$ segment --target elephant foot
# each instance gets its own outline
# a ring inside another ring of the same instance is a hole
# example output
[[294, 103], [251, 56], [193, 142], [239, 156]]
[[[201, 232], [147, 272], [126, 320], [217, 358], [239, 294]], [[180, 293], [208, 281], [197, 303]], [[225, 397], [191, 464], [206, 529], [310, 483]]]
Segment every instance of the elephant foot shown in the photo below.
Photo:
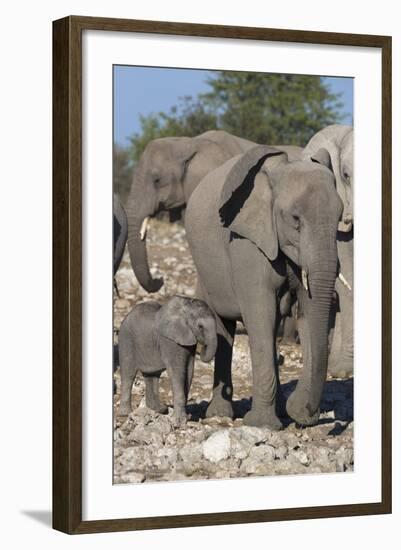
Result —
[[120, 417], [124, 417], [128, 416], [131, 412], [131, 406], [127, 405], [120, 404], [120, 407], [118, 415]]
[[150, 407], [148, 408], [150, 408], [156, 412], [162, 414], [167, 414], [168, 412], [168, 407], [164, 404], [158, 403], [160, 404]]
[[275, 410], [275, 404], [267, 407], [254, 407], [244, 416], [243, 423], [244, 425], [258, 427], [266, 427], [274, 431], [278, 431], [283, 427], [281, 422], [277, 416]]
[[234, 416], [234, 414], [231, 400], [224, 399], [221, 395], [214, 395], [206, 410], [206, 417], [208, 418], [216, 416], [223, 417], [228, 417], [232, 419]]
[[295, 390], [289, 397], [287, 401], [286, 407], [288, 415], [294, 420], [301, 426], [311, 426], [316, 425], [318, 421], [320, 416], [320, 411], [319, 407], [315, 412], [312, 411], [308, 402], [305, 402], [305, 396], [300, 397]]
[[184, 412], [177, 414], [174, 413], [173, 418], [173, 424], [175, 428], [179, 428], [185, 426], [190, 417], [190, 415], [189, 415]]
[[331, 376], [337, 378], [350, 378], [353, 374], [353, 359], [344, 359], [332, 364], [329, 363], [328, 370]]
[[165, 404], [160, 402], [158, 394], [152, 393], [148, 387], [148, 391], [146, 397], [146, 407], [158, 413], [163, 414], [167, 414], [168, 410], [168, 408]]

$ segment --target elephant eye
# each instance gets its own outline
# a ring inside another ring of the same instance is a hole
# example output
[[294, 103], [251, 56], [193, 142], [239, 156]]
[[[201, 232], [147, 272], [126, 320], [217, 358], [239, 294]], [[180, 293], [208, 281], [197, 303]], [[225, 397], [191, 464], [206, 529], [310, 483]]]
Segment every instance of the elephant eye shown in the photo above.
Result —
[[293, 220], [294, 227], [299, 233], [300, 229], [300, 221], [299, 216], [295, 215], [292, 216]]
[[160, 183], [160, 177], [155, 177], [153, 178], [153, 182], [156, 186], [157, 185]]
[[347, 183], [349, 183], [351, 178], [350, 179], [350, 175], [346, 172], [344, 172], [343, 176]]

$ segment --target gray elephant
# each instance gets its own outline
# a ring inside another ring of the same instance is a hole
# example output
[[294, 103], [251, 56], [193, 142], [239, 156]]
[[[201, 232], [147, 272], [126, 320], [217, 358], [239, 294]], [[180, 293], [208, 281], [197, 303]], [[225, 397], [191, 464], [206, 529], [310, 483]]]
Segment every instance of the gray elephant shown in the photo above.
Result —
[[343, 214], [338, 227], [337, 239], [338, 253], [342, 279], [337, 281], [336, 286], [339, 303], [339, 313], [337, 314], [332, 345], [329, 358], [329, 371], [336, 376], [347, 376], [353, 373], [353, 241], [353, 127], [344, 125], [331, 125], [318, 132], [310, 141], [303, 151], [303, 158], [310, 158], [322, 147], [326, 148], [330, 154], [332, 167], [335, 177], [337, 191], [344, 204]]
[[[162, 210], [172, 211], [185, 206], [192, 193], [205, 175], [234, 156], [245, 152], [254, 147], [255, 143], [230, 134], [224, 131], [212, 130], [195, 137], [170, 137], [155, 139], [147, 145], [135, 170], [127, 207], [128, 223], [128, 248], [133, 269], [138, 280], [142, 287], [149, 292], [157, 292], [163, 284], [163, 279], [154, 279], [150, 273], [146, 246], [147, 220]], [[290, 145], [287, 152], [292, 156], [301, 156], [302, 150]]]
[[128, 247], [132, 266], [139, 283], [149, 292], [157, 292], [163, 284], [163, 279], [153, 279], [149, 269], [146, 245], [146, 232], [149, 218], [164, 210], [173, 210], [184, 206], [201, 179], [210, 171], [224, 163], [228, 159], [253, 147], [254, 143], [231, 135], [222, 131], [210, 131], [195, 137], [170, 137], [155, 139], [147, 145], [135, 169], [127, 207], [128, 223]]
[[114, 249], [113, 254], [113, 275], [115, 275], [120, 265], [123, 256], [128, 234], [128, 225], [126, 213], [117, 194], [113, 193], [113, 245]]
[[175, 296], [162, 306], [155, 301], [138, 304], [123, 320], [119, 334], [119, 352], [121, 379], [120, 415], [125, 416], [131, 412], [131, 391], [136, 374], [139, 370], [144, 375], [146, 390], [146, 406], [161, 413], [167, 412], [167, 407], [159, 402], [159, 379], [162, 372], [167, 369], [172, 385], [175, 423], [178, 425], [186, 420], [185, 408], [193, 374], [196, 346], [197, 342], [203, 346], [201, 361], [209, 362], [214, 357], [217, 346], [216, 321], [213, 313], [203, 301], [179, 296]]
[[232, 416], [232, 395], [231, 360], [236, 321], [242, 320], [248, 332], [253, 374], [252, 408], [244, 418], [244, 424], [279, 429], [282, 425], [277, 415], [283, 403], [280, 396], [276, 356], [277, 311], [287, 280], [297, 293], [299, 306], [299, 327], [304, 359], [304, 371], [286, 405], [287, 413], [301, 425], [312, 425], [318, 421], [320, 401], [327, 371], [329, 311], [338, 267], [336, 232], [342, 212], [342, 203], [336, 191], [333, 173], [329, 170], [330, 156], [326, 150], [319, 151], [315, 158], [316, 162], [304, 161], [289, 162], [287, 154], [268, 146], [259, 146], [232, 159], [206, 176], [192, 195], [187, 206], [185, 222], [188, 240], [198, 273], [202, 297], [216, 314], [217, 320], [218, 343], [215, 361], [213, 396], [206, 415]]

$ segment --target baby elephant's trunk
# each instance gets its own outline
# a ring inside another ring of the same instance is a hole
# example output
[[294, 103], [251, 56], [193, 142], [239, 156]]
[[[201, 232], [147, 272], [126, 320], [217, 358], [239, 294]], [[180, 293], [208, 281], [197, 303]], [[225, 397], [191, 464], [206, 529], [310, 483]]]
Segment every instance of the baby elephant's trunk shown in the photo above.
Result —
[[199, 343], [203, 344], [203, 348], [200, 357], [203, 362], [210, 362], [216, 354], [217, 346], [217, 337], [216, 324], [214, 318], [206, 320], [202, 323], [203, 331], [203, 341], [199, 341]]

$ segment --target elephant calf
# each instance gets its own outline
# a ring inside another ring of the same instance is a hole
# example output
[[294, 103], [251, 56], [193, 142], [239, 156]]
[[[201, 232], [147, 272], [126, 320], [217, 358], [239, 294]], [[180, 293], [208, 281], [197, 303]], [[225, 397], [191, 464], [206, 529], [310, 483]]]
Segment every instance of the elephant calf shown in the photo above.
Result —
[[131, 411], [131, 393], [134, 380], [138, 370], [144, 375], [146, 390], [146, 405], [153, 410], [163, 413], [167, 412], [167, 407], [159, 402], [159, 379], [162, 372], [167, 369], [172, 384], [175, 423], [179, 425], [186, 420], [185, 407], [192, 379], [196, 347], [197, 342], [204, 346], [201, 355], [202, 361], [209, 362], [214, 357], [217, 347], [217, 338], [216, 321], [213, 313], [204, 301], [174, 295], [163, 307], [155, 301], [138, 304], [123, 320], [119, 334], [119, 354], [121, 377], [121, 391], [120, 416], [127, 416]]

